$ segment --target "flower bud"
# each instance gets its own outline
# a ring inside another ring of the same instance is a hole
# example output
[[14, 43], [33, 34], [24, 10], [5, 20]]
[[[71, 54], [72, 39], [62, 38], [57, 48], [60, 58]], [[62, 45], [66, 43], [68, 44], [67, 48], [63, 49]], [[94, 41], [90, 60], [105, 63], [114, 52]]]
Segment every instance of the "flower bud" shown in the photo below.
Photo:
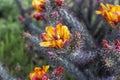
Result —
[[107, 49], [111, 49], [112, 47], [113, 46], [109, 45], [107, 40], [103, 40], [102, 43], [103, 46]]
[[37, 20], [41, 20], [45, 17], [43, 17], [43, 13], [36, 13], [33, 15], [33, 19], [34, 18]]
[[19, 15], [18, 18], [21, 22], [24, 22], [25, 20], [26, 19], [22, 17], [24, 16]]
[[61, 8], [63, 6], [64, 0], [55, 0], [56, 5], [60, 6]]
[[63, 67], [59, 67], [55, 69], [54, 70], [52, 74], [57, 75], [55, 76], [60, 76], [64, 70], [64, 68]]

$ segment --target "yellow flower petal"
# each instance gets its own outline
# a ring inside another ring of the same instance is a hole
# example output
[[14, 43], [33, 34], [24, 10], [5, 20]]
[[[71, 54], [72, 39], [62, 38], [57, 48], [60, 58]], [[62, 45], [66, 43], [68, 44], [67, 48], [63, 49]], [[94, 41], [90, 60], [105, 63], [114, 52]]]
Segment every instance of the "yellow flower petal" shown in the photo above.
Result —
[[100, 5], [102, 9], [102, 10], [106, 10], [107, 9], [105, 5], [102, 3]]
[[43, 66], [44, 71], [47, 72], [50, 66], [48, 64], [47, 66]]
[[66, 40], [64, 39], [69, 39], [70, 37], [70, 33], [67, 27], [68, 26], [61, 25], [63, 24], [58, 24], [56, 27], [57, 34], [61, 39]]
[[109, 10], [111, 7], [111, 5], [107, 3], [106, 5]]
[[54, 45], [50, 42], [40, 42], [40, 44], [39, 45], [43, 47], [48, 47], [52, 45], [52, 46]]
[[48, 26], [47, 28], [46, 26], [46, 31], [48, 36], [52, 39], [54, 39], [55, 34], [55, 30], [54, 27], [50, 26]]
[[64, 46], [69, 39], [70, 37], [70, 32], [68, 28], [66, 27], [68, 26], [64, 26], [60, 23], [56, 25], [56, 28], [55, 28], [51, 26], [46, 27], [46, 33], [43, 33], [41, 36], [41, 37], [43, 41], [42, 43], [41, 41], [39, 45], [45, 47], [51, 47], [60, 48]]
[[69, 39], [70, 37], [70, 33], [67, 27], [68, 26], [63, 26], [62, 30], [63, 32], [63, 40]]
[[60, 22], [58, 25], [57, 23], [56, 30], [56, 34], [58, 39], [59, 39], [63, 36], [62, 27], [63, 26]]
[[100, 11], [96, 11], [96, 14], [102, 14], [102, 12]]

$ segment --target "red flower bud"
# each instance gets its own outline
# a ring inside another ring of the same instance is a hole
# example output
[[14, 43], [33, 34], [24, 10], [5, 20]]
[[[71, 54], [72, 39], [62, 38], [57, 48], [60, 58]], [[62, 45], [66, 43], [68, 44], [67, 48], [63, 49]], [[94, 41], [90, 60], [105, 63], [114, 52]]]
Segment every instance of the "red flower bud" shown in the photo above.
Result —
[[62, 73], [64, 69], [63, 67], [59, 67], [55, 69], [54, 70], [52, 74], [55, 75], [60, 76]]
[[115, 50], [120, 52], [120, 46], [115, 46]]
[[115, 50], [120, 51], [120, 41], [117, 39], [116, 39], [114, 44], [115, 46]]
[[26, 21], [24, 20], [26, 19], [22, 17], [24, 16], [19, 15], [21, 16], [18, 16], [18, 19], [22, 22]]
[[107, 40], [103, 40], [102, 43], [105, 48], [110, 49], [113, 47], [107, 43], [109, 42]]
[[69, 41], [67, 40], [66, 40], [62, 43], [65, 44]]
[[59, 7], [63, 6], [64, 0], [55, 0], [56, 5], [61, 6]]
[[40, 4], [39, 6], [40, 8], [45, 9], [45, 4]]
[[41, 20], [45, 17], [43, 17], [43, 13], [36, 13], [33, 15], [33, 19], [34, 18], [37, 20]]
[[44, 33], [43, 32], [40, 36], [40, 38], [44, 41], [46, 41], [46, 36], [45, 38], [46, 34]]
[[116, 39], [114, 44], [116, 45], [114, 46], [120, 46], [120, 41], [117, 39]]

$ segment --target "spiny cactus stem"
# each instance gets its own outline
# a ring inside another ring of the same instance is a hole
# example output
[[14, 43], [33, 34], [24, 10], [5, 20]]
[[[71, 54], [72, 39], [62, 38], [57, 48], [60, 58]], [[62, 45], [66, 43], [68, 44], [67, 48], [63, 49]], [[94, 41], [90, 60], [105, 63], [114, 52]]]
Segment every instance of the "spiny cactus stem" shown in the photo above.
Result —
[[50, 19], [50, 15], [52, 14], [50, 14], [52, 10], [52, 6], [51, 5], [50, 0], [46, 0], [46, 5], [45, 6], [46, 12], [44, 18], [45, 16], [46, 21], [50, 24], [52, 24], [51, 20]]
[[70, 26], [68, 26], [71, 30], [75, 31], [73, 30], [79, 30], [80, 31], [82, 36], [83, 36], [83, 38], [85, 41], [89, 46], [89, 47], [93, 47], [91, 48], [95, 47], [95, 43], [94, 43], [92, 38], [91, 35], [89, 35], [88, 31], [84, 28], [82, 24], [78, 22], [74, 17], [73, 19], [73, 16], [68, 13], [65, 9], [60, 9], [59, 12], [64, 21]]
[[75, 75], [76, 79], [77, 80], [87, 80], [84, 74], [76, 67], [71, 63], [67, 61], [67, 60], [60, 57], [55, 54], [53, 54], [55, 55], [50, 57], [55, 61], [52, 62], [56, 61], [58, 65], [63, 66], [67, 72], [69, 72]]
[[24, 22], [24, 23], [28, 28], [29, 29], [37, 33], [41, 34], [43, 31], [32, 23], [33, 22], [26, 22], [28, 21]]
[[29, 38], [35, 45], [39, 46], [40, 41], [37, 37], [30, 35], [26, 37]]
[[[86, 80], [85, 76], [83, 74], [80, 70], [77, 69], [79, 68], [77, 68], [72, 64], [66, 60], [61, 58], [55, 54], [54, 55], [53, 57], [52, 55], [53, 60], [58, 62], [57, 63], [57, 64], [64, 67], [67, 72], [70, 72], [76, 76], [77, 80]], [[28, 37], [34, 44], [38, 45], [40, 41], [38, 41], [40, 40], [32, 36], [28, 36]], [[39, 50], [38, 54], [41, 55], [46, 55], [47, 53], [47, 49], [46, 52], [44, 48], [43, 50], [40, 46], [39, 49]], [[49, 56], [45, 56], [49, 62], [50, 60], [49, 61], [47, 57]]]
[[97, 58], [97, 53], [94, 51], [76, 51], [78, 52], [70, 53], [68, 56], [68, 54], [64, 57], [66, 58], [71, 62], [72, 62], [79, 65], [84, 65]]
[[42, 32], [41, 29], [36, 26], [32, 23], [32, 19], [30, 18], [26, 18], [25, 13], [26, 15], [26, 11], [34, 9], [31, 7], [30, 8], [25, 10], [22, 6], [21, 1], [19, 0], [15, 0], [17, 4], [19, 9], [20, 9], [21, 14], [23, 17], [24, 19], [25, 17], [25, 21], [22, 23], [30, 29], [36, 32], [41, 33]]

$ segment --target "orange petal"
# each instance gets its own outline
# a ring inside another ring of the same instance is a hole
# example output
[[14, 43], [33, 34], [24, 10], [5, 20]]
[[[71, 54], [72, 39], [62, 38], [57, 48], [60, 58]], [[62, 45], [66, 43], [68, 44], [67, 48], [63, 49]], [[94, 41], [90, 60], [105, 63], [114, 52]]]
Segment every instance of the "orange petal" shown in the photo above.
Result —
[[54, 39], [52, 38], [47, 34], [45, 33], [42, 33], [41, 36], [42, 40], [45, 41], [50, 41]]
[[107, 21], [111, 21], [111, 14], [107, 12], [109, 11], [105, 11], [105, 13], [104, 17], [105, 17]]
[[56, 48], [60, 48], [64, 46], [63, 42], [60, 38], [60, 40], [56, 40]]
[[32, 71], [29, 76], [30, 76], [30, 80], [33, 80], [33, 78], [35, 75], [34, 71], [33, 73]]
[[34, 8], [37, 12], [41, 12], [43, 9], [36, 5], [33, 6]]
[[35, 79], [35, 77], [40, 80], [42, 79], [43, 75], [45, 75], [47, 72], [49, 68], [49, 65], [45, 66], [41, 67], [43, 68], [35, 67], [34, 71], [31, 72], [30, 75], [29, 75], [31, 80], [33, 80], [34, 77]]

